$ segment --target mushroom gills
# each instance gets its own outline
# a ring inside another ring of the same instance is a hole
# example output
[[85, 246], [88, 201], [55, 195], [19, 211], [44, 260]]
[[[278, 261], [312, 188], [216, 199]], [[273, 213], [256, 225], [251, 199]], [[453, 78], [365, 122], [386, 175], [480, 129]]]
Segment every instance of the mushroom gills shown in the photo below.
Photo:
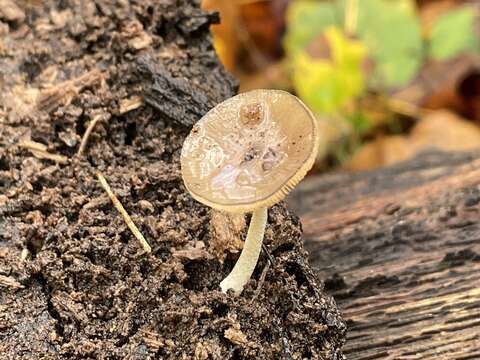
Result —
[[267, 208], [261, 208], [252, 212], [252, 216], [246, 239], [241, 253], [234, 267], [230, 273], [220, 284], [222, 292], [226, 293], [231, 288], [237, 296], [242, 292], [245, 285], [249, 280], [256, 266], [261, 250], [268, 214]]

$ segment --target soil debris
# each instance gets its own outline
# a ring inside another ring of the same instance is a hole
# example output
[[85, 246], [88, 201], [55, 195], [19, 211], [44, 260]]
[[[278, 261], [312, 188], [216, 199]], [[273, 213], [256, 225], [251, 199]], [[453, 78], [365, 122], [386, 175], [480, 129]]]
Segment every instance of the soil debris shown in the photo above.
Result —
[[[54, 358], [59, 359], [251, 359], [302, 358], [341, 359], [346, 326], [332, 298], [326, 295], [307, 262], [298, 219], [281, 204], [270, 208], [264, 245], [276, 260], [262, 277], [268, 256], [262, 254], [256, 271], [239, 299], [220, 292], [219, 284], [235, 264], [237, 245], [225, 244], [217, 251], [212, 239], [210, 210], [192, 199], [182, 184], [179, 161], [182, 144], [190, 126], [214, 105], [236, 93], [238, 83], [224, 69], [215, 55], [208, 28], [219, 16], [201, 11], [197, 0], [163, 1], [47, 0], [36, 6], [16, 3], [25, 14], [23, 25], [7, 21], [0, 62], [0, 127], [0, 274], [8, 283], [21, 285], [0, 288], [0, 353], [4, 359]], [[138, 255], [138, 241], [96, 180], [98, 171], [106, 178], [142, 235], [149, 240], [151, 254]], [[44, 157], [30, 155], [31, 150], [59, 156], [55, 163]], [[22, 99], [26, 111], [18, 111], [12, 98]], [[27, 140], [36, 148], [28, 151], [17, 145]], [[98, 114], [105, 114], [110, 120], [93, 122]], [[236, 323], [244, 336], [230, 334]], [[34, 96], [19, 97], [15, 91], [25, 94], [32, 88]], [[319, 325], [327, 327], [323, 332], [316, 331]]]

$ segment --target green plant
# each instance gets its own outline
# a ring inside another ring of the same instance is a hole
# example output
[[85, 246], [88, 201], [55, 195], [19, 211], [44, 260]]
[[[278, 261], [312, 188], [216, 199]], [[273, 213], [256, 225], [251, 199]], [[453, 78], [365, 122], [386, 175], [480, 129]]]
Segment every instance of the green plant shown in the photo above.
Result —
[[[430, 29], [422, 29], [414, 0], [351, 0], [321, 1], [299, 0], [292, 2], [287, 12], [287, 30], [284, 40], [288, 67], [295, 91], [313, 110], [317, 115], [329, 115], [337, 121], [347, 122], [356, 139], [363, 134], [367, 134], [375, 122], [371, 120], [367, 109], [363, 108], [361, 100], [374, 94], [379, 94], [381, 98], [388, 99], [390, 93], [411, 83], [429, 59], [447, 60], [466, 52], [479, 52], [480, 48], [478, 37], [474, 31], [474, 22], [477, 11], [472, 5], [466, 5], [448, 12], [436, 18]], [[393, 118], [386, 112], [385, 123]]]

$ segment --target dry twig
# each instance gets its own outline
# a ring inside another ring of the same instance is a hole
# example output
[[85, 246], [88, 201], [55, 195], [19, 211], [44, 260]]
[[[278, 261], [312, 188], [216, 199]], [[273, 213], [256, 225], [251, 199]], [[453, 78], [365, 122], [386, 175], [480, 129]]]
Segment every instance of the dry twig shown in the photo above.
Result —
[[109, 185], [103, 175], [99, 172], [97, 172], [97, 177], [100, 183], [110, 198], [113, 204], [116, 208], [121, 214], [125, 221], [127, 225], [134, 235], [140, 242], [146, 253], [151, 253], [151, 247], [140, 232], [125, 209], [118, 199], [112, 191]]
[[82, 138], [81, 143], [77, 152], [76, 156], [81, 156], [86, 147], [89, 138], [97, 122], [105, 118], [105, 114], [98, 114], [91, 120]]
[[36, 157], [42, 159], [46, 159], [55, 161], [62, 164], [66, 164], [68, 162], [68, 158], [66, 156], [49, 153], [47, 150], [47, 146], [43, 144], [30, 140], [26, 140], [19, 143], [20, 147], [27, 149]]
[[346, 34], [349, 35], [353, 35], [356, 33], [358, 21], [358, 17], [359, 7], [358, 0], [347, 0], [345, 14], [345, 18], [344, 29]]

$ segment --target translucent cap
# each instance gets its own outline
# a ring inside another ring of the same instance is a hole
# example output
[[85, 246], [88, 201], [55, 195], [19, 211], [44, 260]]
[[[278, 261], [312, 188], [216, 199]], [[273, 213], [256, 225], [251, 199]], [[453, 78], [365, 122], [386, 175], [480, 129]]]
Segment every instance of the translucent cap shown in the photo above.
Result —
[[182, 176], [186, 187], [195, 199], [215, 209], [231, 212], [250, 212], [262, 207], [270, 207], [285, 197], [303, 178], [313, 165], [318, 147], [319, 138], [317, 122], [310, 110], [296, 97], [285, 91], [261, 89], [239, 94], [219, 104], [202, 117], [193, 127], [182, 148], [181, 160]]

